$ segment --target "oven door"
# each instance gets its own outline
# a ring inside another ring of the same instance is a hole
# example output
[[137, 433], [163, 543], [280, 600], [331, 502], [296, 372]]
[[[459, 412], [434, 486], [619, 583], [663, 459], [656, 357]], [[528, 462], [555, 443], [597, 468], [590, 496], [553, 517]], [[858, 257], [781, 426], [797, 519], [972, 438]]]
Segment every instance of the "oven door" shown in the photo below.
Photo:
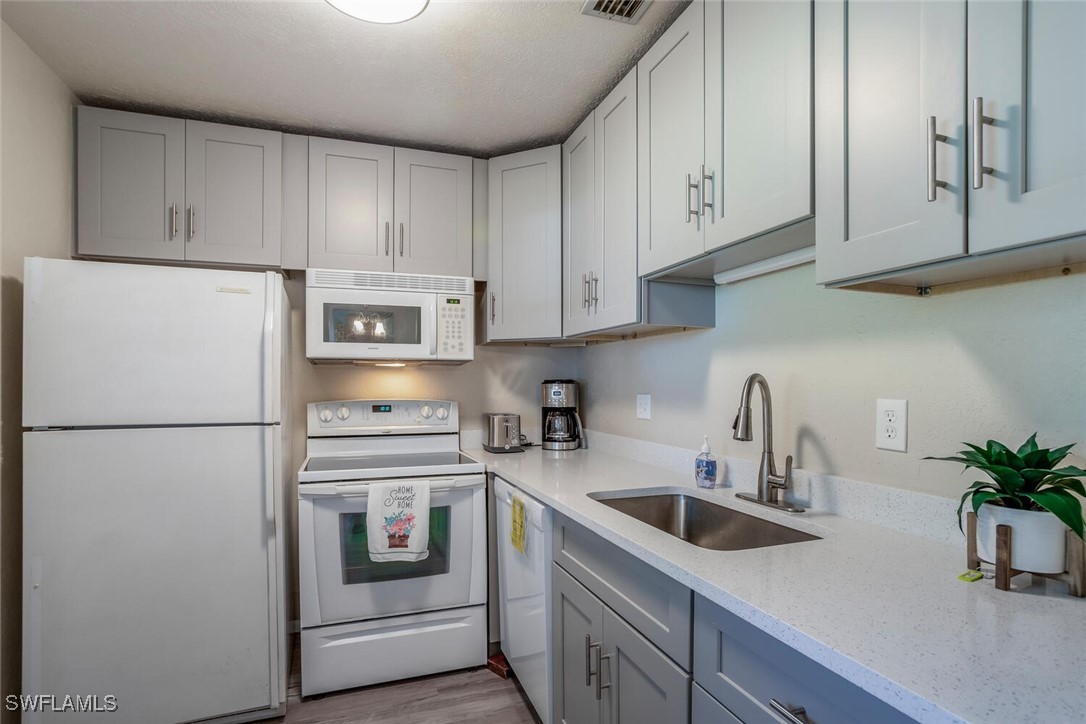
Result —
[[437, 358], [436, 296], [431, 293], [397, 292], [306, 287], [306, 352], [309, 359], [352, 360], [432, 360]]
[[[299, 523], [302, 626], [310, 626], [486, 603], [486, 546], [485, 475], [467, 476], [425, 480], [431, 484], [428, 558], [417, 562], [372, 562], [368, 553], [366, 518], [369, 486], [363, 483], [305, 484], [299, 486]], [[420, 482], [416, 477], [403, 482]]]

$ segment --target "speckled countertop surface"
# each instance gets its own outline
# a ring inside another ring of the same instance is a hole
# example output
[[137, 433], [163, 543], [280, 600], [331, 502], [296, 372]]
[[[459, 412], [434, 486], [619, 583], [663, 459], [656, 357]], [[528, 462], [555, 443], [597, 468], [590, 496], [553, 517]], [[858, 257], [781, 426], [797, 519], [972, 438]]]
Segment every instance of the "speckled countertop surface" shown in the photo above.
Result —
[[[1053, 592], [1058, 583], [1009, 592], [996, 591], [990, 580], [967, 584], [955, 577], [965, 569], [964, 546], [953, 546], [822, 512], [787, 515], [736, 499], [730, 490], [698, 491], [689, 477], [597, 451], [548, 452], [535, 447], [522, 454], [494, 455], [481, 450], [465, 450], [492, 471], [562, 513], [919, 721], [1028, 722], [1080, 722], [1086, 717], [1086, 601]], [[695, 547], [587, 497], [588, 492], [680, 487], [726, 506], [821, 536], [824, 540], [736, 552], [712, 551]]]

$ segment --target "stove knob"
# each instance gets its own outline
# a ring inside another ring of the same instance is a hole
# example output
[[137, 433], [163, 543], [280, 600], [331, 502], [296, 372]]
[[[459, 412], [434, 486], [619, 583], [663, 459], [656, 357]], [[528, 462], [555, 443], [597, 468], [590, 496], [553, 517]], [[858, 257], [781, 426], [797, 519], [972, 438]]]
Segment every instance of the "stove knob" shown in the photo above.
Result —
[[423, 418], [428, 420], [434, 413], [433, 408], [428, 405], [423, 405], [420, 409], [420, 413]]
[[327, 423], [332, 421], [334, 416], [331, 410], [327, 409], [322, 409], [319, 414], [319, 418], [321, 422]]
[[341, 420], [346, 420], [350, 417], [351, 413], [350, 409], [345, 406], [341, 406], [337, 411], [336, 416]]
[[449, 412], [447, 408], [443, 407], [439, 407], [436, 412], [436, 417], [440, 420], [444, 420], [448, 418]]

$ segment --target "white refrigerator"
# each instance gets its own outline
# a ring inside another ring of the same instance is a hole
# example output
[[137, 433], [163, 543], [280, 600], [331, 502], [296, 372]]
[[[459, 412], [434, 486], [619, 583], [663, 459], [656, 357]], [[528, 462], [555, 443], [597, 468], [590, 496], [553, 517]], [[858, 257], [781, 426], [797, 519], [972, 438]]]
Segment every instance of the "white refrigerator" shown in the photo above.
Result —
[[[24, 442], [23, 633], [23, 694], [52, 696], [56, 700], [23, 715], [23, 722], [97, 722], [147, 724], [203, 720], [248, 721], [283, 713], [287, 678], [284, 470], [289, 470], [289, 307], [279, 274], [30, 258], [25, 261], [23, 407]], [[67, 695], [93, 698], [95, 711], [61, 711]]]

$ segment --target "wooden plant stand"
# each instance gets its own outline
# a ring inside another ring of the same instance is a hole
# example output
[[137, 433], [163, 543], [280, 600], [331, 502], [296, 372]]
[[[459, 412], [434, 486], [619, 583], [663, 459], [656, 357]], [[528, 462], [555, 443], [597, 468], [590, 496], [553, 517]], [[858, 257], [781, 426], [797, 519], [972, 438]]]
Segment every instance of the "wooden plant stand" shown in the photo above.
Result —
[[[1068, 583], [1069, 595], [1082, 598], [1086, 597], [1086, 547], [1083, 540], [1068, 529], [1067, 534], [1067, 558], [1068, 570], [1062, 573], [1046, 574], [1017, 570], [1010, 567], [1012, 544], [1012, 527], [1005, 525], [996, 525], [996, 561], [982, 561], [995, 566], [995, 588], [1005, 591], [1010, 591], [1010, 579], [1017, 574], [1028, 572], [1035, 576], [1039, 576]], [[976, 537], [977, 518], [975, 513], [969, 512], [967, 516], [967, 567], [972, 570], [979, 569], [982, 559], [978, 557]]]

